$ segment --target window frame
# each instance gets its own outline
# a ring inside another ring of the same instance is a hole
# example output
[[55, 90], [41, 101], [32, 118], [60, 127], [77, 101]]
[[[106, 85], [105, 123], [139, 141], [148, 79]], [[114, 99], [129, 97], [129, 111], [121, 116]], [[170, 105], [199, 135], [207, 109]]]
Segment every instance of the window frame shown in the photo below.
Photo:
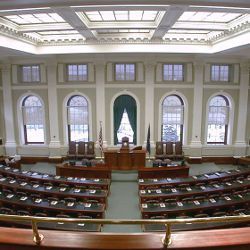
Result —
[[[227, 96], [220, 94], [216, 94], [218, 95], [215, 95], [209, 99], [207, 113], [206, 120], [207, 118], [206, 131], [206, 144], [209, 145], [223, 145], [225, 146], [229, 144], [228, 141], [229, 130], [230, 116], [230, 104], [229, 100]], [[225, 108], [226, 107], [228, 107], [229, 110], [228, 115], [228, 123], [223, 125], [225, 126], [224, 138], [224, 141], [222, 142], [208, 142], [208, 128], [209, 124], [208, 122], [209, 112], [210, 102], [214, 99], [212, 98], [218, 97], [218, 96], [223, 98], [225, 100], [226, 104]]]
[[[115, 81], [122, 82], [132, 82], [136, 81], [136, 63], [131, 63], [127, 62], [125, 63], [114, 63], [114, 77]], [[127, 65], [134, 65], [134, 76], [132, 80], [130, 79], [126, 79], [126, 71], [127, 73], [126, 69]], [[118, 65], [124, 65], [124, 80], [120, 79], [117, 79], [116, 66]]]
[[[69, 108], [70, 106], [69, 104], [71, 100], [75, 97], [79, 96], [85, 99], [87, 104], [88, 117], [88, 121], [87, 125], [88, 129], [87, 128], [88, 134], [87, 142], [88, 141], [90, 140], [90, 112], [89, 103], [88, 99], [84, 96], [80, 94], [76, 94], [71, 96], [70, 96], [67, 101], [66, 104], [66, 114], [67, 128], [68, 142], [71, 142], [71, 128], [72, 124], [69, 124], [68, 110], [68, 106]], [[80, 106], [78, 107], [82, 107], [84, 106]], [[84, 125], [83, 123], [82, 125]]]
[[[66, 65], [66, 78], [67, 82], [87, 82], [88, 80], [88, 63], [69, 63], [67, 64]], [[69, 79], [69, 66], [77, 66], [77, 80], [75, 80]], [[86, 66], [86, 79], [79, 79], [79, 76], [82, 76], [80, 75], [79, 74], [79, 66]]]
[[[183, 63], [163, 63], [162, 66], [162, 78], [164, 82], [184, 82], [185, 78], [185, 64]], [[177, 80], [174, 79], [175, 75], [174, 74], [174, 66], [178, 66], [176, 65], [181, 65], [182, 67], [182, 78], [180, 81], [179, 79]], [[166, 65], [171, 65], [172, 67], [172, 76], [171, 74], [172, 79], [171, 80], [165, 79], [164, 69]]]
[[[177, 141], [181, 141], [183, 143], [184, 124], [185, 120], [185, 107], [183, 99], [177, 94], [170, 94], [166, 96], [165, 96], [163, 100], [162, 99], [161, 108], [161, 128], [160, 130], [161, 132], [160, 137], [162, 142], [163, 140], [163, 116], [164, 112], [163, 114], [164, 101], [169, 97], [174, 96], [178, 98], [181, 104], [182, 108], [183, 116], [182, 120], [182, 124], [180, 124], [180, 140]], [[178, 123], [174, 124], [177, 125], [177, 124]]]
[[[24, 124], [23, 114], [22, 112], [23, 127], [24, 143], [26, 145], [44, 145], [45, 143], [45, 138], [46, 132], [45, 128], [44, 111], [44, 106], [42, 101], [40, 97], [39, 97], [35, 95], [32, 94], [25, 96], [22, 101], [21, 103], [21, 107], [22, 109], [26, 106], [24, 105], [26, 100], [30, 97], [34, 96], [34, 97], [38, 98], [41, 104], [42, 110], [43, 121], [42, 126], [43, 124], [44, 141], [42, 142], [37, 141], [35, 142], [30, 142], [28, 141], [27, 126], [28, 125]], [[23, 110], [22, 111], [23, 113]]]
[[[223, 83], [229, 83], [231, 80], [231, 74], [232, 70], [231, 70], [232, 68], [230, 64], [218, 64], [214, 63], [216, 64], [211, 64], [210, 67], [210, 81], [214, 83], [218, 82]], [[227, 75], [228, 79], [226, 80], [221, 80], [221, 67], [224, 67], [222, 66], [227, 66], [228, 68], [228, 77]], [[213, 80], [213, 68], [214, 66], [218, 66], [219, 68], [219, 75], [218, 80]]]
[[[41, 83], [41, 68], [39, 64], [23, 64], [25, 65], [20, 65], [20, 74], [21, 82], [24, 83]], [[31, 69], [30, 68], [31, 72], [31, 81], [24, 81], [24, 77], [23, 70], [24, 67], [30, 67]], [[38, 76], [39, 80], [37, 82], [35, 79], [35, 82], [32, 78], [32, 67], [38, 67]]]

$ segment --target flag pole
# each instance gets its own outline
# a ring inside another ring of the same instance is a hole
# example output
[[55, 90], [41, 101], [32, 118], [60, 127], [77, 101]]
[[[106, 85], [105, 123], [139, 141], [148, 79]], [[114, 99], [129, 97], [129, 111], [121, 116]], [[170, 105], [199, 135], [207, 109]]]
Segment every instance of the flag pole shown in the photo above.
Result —
[[102, 121], [100, 121], [100, 125], [99, 140], [99, 145], [101, 156], [101, 162], [103, 162], [103, 142], [102, 127]]
[[149, 155], [149, 163], [151, 161], [150, 157], [151, 159], [151, 153], [150, 138], [150, 125], [149, 123], [147, 135], [147, 140], [146, 149]]

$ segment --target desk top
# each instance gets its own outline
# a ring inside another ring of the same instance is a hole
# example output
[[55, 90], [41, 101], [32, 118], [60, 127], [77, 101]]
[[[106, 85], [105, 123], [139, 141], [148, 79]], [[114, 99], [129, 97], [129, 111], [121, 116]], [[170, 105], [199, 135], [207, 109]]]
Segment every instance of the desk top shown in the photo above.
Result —
[[31, 193], [31, 192], [47, 194], [47, 195], [66, 196], [70, 197], [81, 198], [88, 197], [89, 199], [100, 198], [105, 198], [109, 195], [107, 190], [103, 190], [87, 189], [65, 187], [53, 186], [48, 186], [41, 184], [32, 184], [22, 180], [9, 180], [5, 177], [1, 177], [0, 180], [0, 186], [3, 186], [9, 188], [16, 189]]
[[236, 205], [241, 203], [245, 203], [250, 201], [250, 193], [241, 193], [243, 194], [233, 195], [223, 197], [208, 199], [197, 201], [197, 200], [185, 202], [161, 203], [145, 203], [141, 204], [141, 210], [142, 214], [150, 214], [159, 213], [163, 212], [168, 214], [171, 213], [177, 213], [186, 212], [194, 210], [198, 210], [213, 209], [219, 207], [226, 207]]
[[51, 175], [36, 172], [30, 171], [23, 171], [9, 167], [4, 166], [0, 164], [0, 174], [4, 174], [17, 177], [20, 178], [28, 178], [32, 180], [47, 182], [62, 183], [74, 185], [90, 185], [108, 187], [110, 184], [110, 180], [106, 179], [100, 179], [98, 178], [92, 179], [72, 177], [67, 177]]
[[199, 186], [195, 186], [183, 188], [169, 188], [155, 189], [139, 190], [139, 195], [142, 200], [149, 199], [160, 198], [164, 199], [169, 198], [177, 198], [196, 195], [202, 195], [210, 193], [225, 192], [229, 192], [236, 189], [241, 189], [245, 187], [250, 187], [250, 176], [249, 178], [242, 180], [226, 181], [228, 182], [223, 183], [208, 185]]
[[104, 204], [98, 203], [88, 203], [74, 202], [67, 203], [63, 200], [60, 200], [57, 202], [50, 201], [46, 199], [36, 199], [33, 201], [30, 197], [26, 196], [20, 197], [14, 194], [5, 194], [4, 192], [0, 191], [0, 199], [2, 202], [14, 205], [27, 207], [38, 208], [42, 208], [48, 210], [57, 210], [58, 212], [62, 211], [70, 213], [82, 213], [86, 212], [91, 213], [102, 213], [103, 215], [105, 207]]
[[139, 188], [142, 189], [146, 187], [153, 186], [167, 186], [183, 184], [188, 184], [193, 185], [198, 182], [205, 182], [220, 180], [227, 178], [234, 178], [242, 175], [246, 175], [250, 174], [250, 168], [243, 168], [241, 169], [232, 170], [224, 171], [219, 171], [200, 175], [196, 175], [184, 178], [177, 178], [171, 179], [173, 178], [149, 179], [139, 179]]

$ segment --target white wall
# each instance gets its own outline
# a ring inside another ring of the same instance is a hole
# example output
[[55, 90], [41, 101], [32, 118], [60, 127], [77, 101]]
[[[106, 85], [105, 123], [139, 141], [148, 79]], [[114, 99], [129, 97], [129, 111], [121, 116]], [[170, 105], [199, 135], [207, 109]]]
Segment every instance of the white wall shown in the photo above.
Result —
[[[72, 93], [81, 93], [87, 97], [91, 106], [91, 133], [90, 138], [97, 142], [99, 130], [99, 119], [104, 119], [103, 134], [108, 146], [113, 145], [112, 138], [112, 100], [118, 95], [124, 93], [131, 93], [136, 99], [139, 105], [140, 114], [138, 116], [138, 145], [144, 145], [146, 138], [146, 134], [149, 122], [153, 123], [151, 127], [151, 144], [160, 139], [160, 128], [161, 124], [159, 108], [162, 98], [170, 93], [178, 93], [185, 99], [188, 109], [185, 119], [185, 129], [184, 150], [186, 155], [198, 157], [203, 156], [223, 156], [244, 155], [247, 151], [247, 141], [250, 137], [250, 110], [248, 106], [248, 114], [245, 120], [245, 130], [240, 133], [237, 129], [240, 109], [243, 103], [238, 104], [246, 86], [241, 81], [241, 60], [236, 58], [210, 57], [200, 57], [198, 61], [196, 57], [180, 55], [159, 55], [123, 54], [85, 55], [77, 55], [41, 57], [14, 57], [9, 60], [11, 66], [11, 91], [14, 120], [14, 131], [17, 153], [22, 155], [47, 156], [65, 155], [67, 151], [67, 140], [65, 131], [64, 103], [66, 97]], [[218, 92], [224, 92], [231, 96], [234, 104], [231, 141], [228, 145], [216, 147], [205, 144], [206, 122], [206, 107], [209, 97]], [[46, 141], [44, 145], [35, 147], [24, 145], [20, 139], [20, 131], [18, 123], [17, 108], [19, 98], [30, 91], [37, 94], [43, 99], [45, 107], [46, 129]], [[42, 84], [20, 84], [17, 69], [19, 64], [42, 64]], [[86, 82], [67, 82], [65, 76], [65, 67], [66, 63], [89, 63], [89, 76]], [[232, 81], [224, 84], [210, 82], [209, 68], [212, 63], [228, 63], [232, 65]], [[114, 77], [113, 63], [119, 63], [126, 62], [137, 63], [136, 81], [126, 82], [115, 82]], [[162, 63], [183, 63], [185, 67], [185, 76], [183, 82], [167, 82], [162, 80]], [[0, 122], [0, 136], [6, 137], [4, 123]], [[56, 125], [48, 120], [52, 110], [58, 110], [51, 119], [56, 119]], [[58, 134], [58, 138], [51, 144], [55, 130]], [[1, 103], [1, 92], [5, 85], [0, 85], [0, 105]], [[246, 105], [250, 104], [250, 97], [248, 93]], [[3, 66], [6, 59], [0, 57]], [[245, 139], [245, 143], [240, 139], [243, 135]], [[0, 109], [0, 117], [4, 116]], [[249, 90], [249, 78], [247, 84]], [[56, 103], [57, 107], [51, 106]], [[9, 118], [4, 117], [1, 121]], [[197, 112], [195, 117], [193, 111]], [[237, 145], [237, 155], [235, 150]], [[198, 140], [195, 135], [199, 136]], [[49, 95], [53, 92], [53, 96]]]

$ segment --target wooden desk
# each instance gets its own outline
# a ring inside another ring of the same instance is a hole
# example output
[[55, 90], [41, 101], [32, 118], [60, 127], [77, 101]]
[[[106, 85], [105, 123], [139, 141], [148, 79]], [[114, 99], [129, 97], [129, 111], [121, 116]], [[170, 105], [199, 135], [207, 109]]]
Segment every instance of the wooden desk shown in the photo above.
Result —
[[170, 186], [176, 186], [181, 184], [185, 184], [194, 185], [197, 183], [208, 183], [212, 181], [221, 181], [225, 179], [234, 179], [240, 176], [248, 176], [250, 173], [250, 169], [246, 168], [239, 170], [218, 171], [213, 173], [209, 173], [195, 176], [191, 176], [184, 178], [173, 178], [175, 179], [169, 178], [149, 179], [139, 179], [139, 189], [154, 188], [162, 188]]
[[90, 189], [94, 189], [99, 187], [101, 189], [109, 190], [110, 183], [110, 179], [103, 179], [95, 178], [97, 179], [89, 178], [65, 177], [61, 176], [50, 175], [31, 171], [20, 171], [20, 170], [0, 165], [0, 174], [13, 177], [17, 179], [21, 179], [31, 181], [37, 181], [40, 183], [50, 182], [50, 183], [59, 185], [60, 184], [67, 184], [71, 186], [84, 186]]
[[211, 194], [234, 193], [232, 192], [235, 191], [246, 189], [250, 187], [250, 179], [245, 179], [243, 180], [236, 180], [228, 182], [221, 182], [218, 184], [209, 185], [209, 182], [208, 184], [204, 184], [204, 186], [197, 186], [195, 185], [190, 187], [184, 188], [179, 187], [171, 188], [153, 189], [139, 190], [139, 195], [141, 204], [142, 203], [146, 202], [149, 200], [158, 200], [159, 202], [163, 202], [167, 199], [173, 199], [180, 200], [185, 197], [204, 196], [208, 196]]
[[[20, 169], [21, 167], [21, 161], [19, 160], [15, 161], [17, 160], [14, 160], [14, 158], [12, 158], [5, 156], [7, 157], [0, 157], [0, 164], [6, 165], [8, 164], [10, 167]], [[6, 164], [5, 159], [7, 159], [10, 161]]]
[[11, 198], [7, 198], [7, 196], [2, 192], [0, 192], [0, 200], [1, 204], [9, 206], [13, 206], [16, 208], [20, 208], [28, 210], [36, 210], [34, 211], [41, 210], [46, 211], [46, 213], [49, 212], [56, 214], [63, 213], [75, 215], [86, 215], [90, 216], [94, 218], [104, 218], [105, 206], [104, 204], [98, 203], [81, 203], [77, 202], [72, 206], [67, 206], [66, 203], [62, 202], [59, 201], [57, 204], [53, 205], [46, 199], [42, 199], [40, 203], [35, 202], [29, 197], [28, 196], [26, 200], [22, 201], [15, 195]]
[[56, 174], [60, 176], [82, 177], [89, 178], [98, 178], [111, 179], [111, 170], [108, 169], [104, 166], [92, 166], [94, 167], [78, 166], [70, 165], [67, 163], [62, 163], [64, 164], [60, 164], [56, 165]]
[[45, 185], [41, 184], [36, 185], [25, 181], [15, 180], [13, 180], [9, 181], [6, 177], [2, 177], [1, 179], [0, 177], [0, 187], [2, 187], [2, 189], [9, 189], [15, 191], [13, 192], [21, 191], [30, 194], [38, 194], [42, 196], [43, 198], [48, 197], [61, 197], [59, 198], [71, 197], [76, 198], [82, 201], [88, 202], [88, 200], [96, 200], [106, 205], [107, 203], [108, 190], [89, 189], [79, 188], [69, 187], [64, 189], [64, 188], [54, 185], [53, 185], [51, 189], [47, 189]]
[[204, 200], [199, 200], [199, 204], [194, 204], [194, 202], [181, 202], [181, 206], [174, 202], [172, 203], [143, 203], [141, 206], [141, 210], [142, 218], [149, 218], [153, 216], [157, 216], [159, 215], [166, 216], [170, 217], [170, 216], [174, 217], [184, 213], [201, 213], [211, 211], [215, 211], [219, 209], [232, 208], [233, 206], [246, 205], [250, 202], [250, 194], [246, 193], [241, 195], [241, 198], [237, 195], [231, 195], [230, 200], [226, 200], [226, 197], [214, 198], [215, 202], [210, 202], [212, 201], [206, 199]]
[[243, 165], [250, 165], [250, 157], [243, 157], [238, 159], [238, 164]]
[[171, 178], [180, 177], [188, 177], [189, 175], [189, 166], [169, 166], [167, 167], [156, 167], [139, 169], [138, 174], [138, 178], [143, 178], [147, 179], [154, 178], [162, 178], [173, 177]]
[[144, 150], [138, 150], [130, 151], [122, 150], [124, 151], [110, 150], [105, 150], [104, 153], [105, 163], [108, 169], [117, 170], [136, 170], [140, 168], [144, 168], [146, 163], [145, 159], [146, 157], [146, 151]]

